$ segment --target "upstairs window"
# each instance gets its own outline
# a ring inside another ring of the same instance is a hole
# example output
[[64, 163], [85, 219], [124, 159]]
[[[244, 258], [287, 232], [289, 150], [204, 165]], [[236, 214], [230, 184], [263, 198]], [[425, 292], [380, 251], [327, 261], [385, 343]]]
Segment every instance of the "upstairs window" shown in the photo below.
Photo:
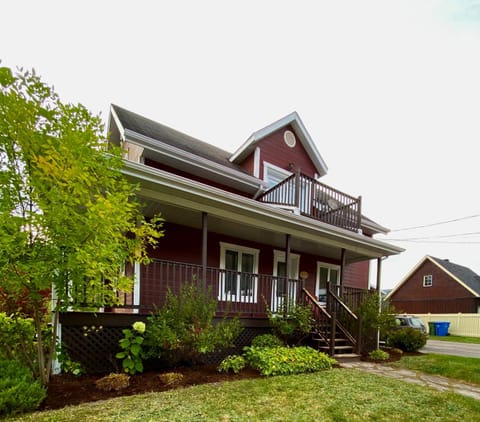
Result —
[[433, 279], [432, 275], [425, 275], [423, 278], [423, 287], [431, 287], [433, 284]]
[[275, 186], [288, 177], [293, 173], [278, 167], [264, 161], [264, 179], [267, 183], [269, 188]]

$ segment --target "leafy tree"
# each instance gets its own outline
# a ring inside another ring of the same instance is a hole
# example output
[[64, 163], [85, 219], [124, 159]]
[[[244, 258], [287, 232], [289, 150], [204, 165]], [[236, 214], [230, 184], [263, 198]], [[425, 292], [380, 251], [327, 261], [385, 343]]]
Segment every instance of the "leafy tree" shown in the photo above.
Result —
[[[56, 329], [59, 311], [111, 305], [116, 303], [119, 292], [131, 291], [132, 281], [122, 270], [126, 262], [148, 262], [146, 250], [149, 245], [155, 247], [158, 238], [162, 235], [160, 217], [147, 222], [142, 215], [140, 205], [135, 196], [136, 188], [122, 176], [122, 151], [102, 140], [103, 126], [99, 117], [91, 114], [83, 105], [64, 104], [55, 92], [32, 71], [20, 69], [15, 72], [5, 67], [0, 67], [0, 234], [0, 281], [2, 295], [28, 304], [28, 312], [23, 306], [15, 312], [31, 314], [35, 323], [39, 376], [42, 383], [47, 384], [56, 347]], [[49, 294], [52, 293], [53, 335], [45, 337], [45, 317]]]

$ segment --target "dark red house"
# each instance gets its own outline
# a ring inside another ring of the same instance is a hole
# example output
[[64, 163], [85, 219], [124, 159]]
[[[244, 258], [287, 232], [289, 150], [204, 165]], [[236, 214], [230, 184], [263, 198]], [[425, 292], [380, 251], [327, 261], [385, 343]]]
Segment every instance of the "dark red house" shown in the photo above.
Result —
[[[165, 232], [158, 249], [152, 252], [155, 261], [146, 267], [138, 265], [134, 268], [135, 286], [133, 293], [124, 298], [123, 306], [109, 311], [102, 316], [113, 324], [126, 324], [134, 318], [138, 319], [163, 302], [167, 289], [178, 291], [180, 284], [194, 280], [211, 287], [218, 302], [218, 314], [229, 312], [241, 315], [246, 329], [265, 326], [267, 308], [276, 312], [284, 302], [308, 301], [322, 319], [333, 317], [323, 305], [336, 301], [340, 310], [353, 305], [368, 287], [369, 261], [400, 253], [403, 249], [372, 238], [376, 233], [387, 233], [387, 229], [362, 215], [361, 198], [348, 195], [320, 182], [327, 171], [327, 166], [297, 113], [293, 113], [253, 133], [233, 154], [112, 104], [109, 122], [109, 141], [125, 148], [125, 175], [140, 186], [139, 194], [144, 203], [147, 217], [159, 213], [165, 218]], [[78, 316], [63, 315], [64, 324], [71, 325], [79, 321]], [[352, 334], [351, 339], [354, 343], [356, 335]]]
[[409, 313], [475, 313], [480, 312], [480, 276], [468, 268], [451, 262], [447, 259], [441, 259], [426, 255], [385, 298], [399, 311]]

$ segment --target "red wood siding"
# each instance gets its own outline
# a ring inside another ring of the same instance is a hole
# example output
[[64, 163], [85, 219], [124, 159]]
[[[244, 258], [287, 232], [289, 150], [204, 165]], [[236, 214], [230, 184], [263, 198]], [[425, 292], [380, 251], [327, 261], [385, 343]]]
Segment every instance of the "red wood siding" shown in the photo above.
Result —
[[343, 278], [344, 286], [364, 289], [368, 289], [369, 285], [369, 261], [363, 261], [361, 262], [354, 263], [347, 265], [344, 269], [344, 276]]
[[[468, 313], [473, 312], [477, 313], [476, 304], [477, 301], [471, 293], [436, 265], [429, 261], [425, 261], [399, 288], [391, 297], [391, 303], [400, 311], [414, 313], [439, 313], [462, 312]], [[423, 287], [423, 277], [426, 275], [432, 275], [432, 287]]]
[[244, 192], [239, 191], [227, 186], [214, 182], [214, 181], [199, 177], [191, 173], [189, 173], [167, 166], [155, 161], [148, 159], [146, 159], [144, 164], [148, 166], [174, 174], [195, 181], [224, 190], [229, 192], [248, 197], [252, 197]]
[[[295, 147], [291, 148], [286, 145], [283, 138], [285, 130], [295, 131], [290, 125], [273, 133], [260, 141], [257, 145], [260, 149], [260, 173], [259, 177], [263, 180], [263, 163], [264, 161], [286, 170], [294, 172], [299, 169], [305, 174], [311, 177], [315, 177], [316, 169], [309, 156], [298, 138]], [[241, 163], [241, 167], [253, 174], [253, 161], [254, 153], [252, 153]], [[293, 168], [290, 168], [290, 163], [293, 163]]]

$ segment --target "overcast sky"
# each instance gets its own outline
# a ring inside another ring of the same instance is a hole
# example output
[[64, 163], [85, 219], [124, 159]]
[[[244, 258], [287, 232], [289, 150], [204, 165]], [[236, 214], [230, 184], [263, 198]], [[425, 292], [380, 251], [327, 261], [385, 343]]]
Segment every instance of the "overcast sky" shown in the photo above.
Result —
[[330, 170], [322, 181], [347, 193], [363, 197], [363, 213], [391, 230], [455, 220], [459, 221], [414, 230], [394, 231], [377, 239], [415, 239], [393, 242], [407, 251], [384, 261], [382, 287], [391, 288], [427, 253], [469, 267], [480, 274], [480, 192], [479, 179], [480, 103], [480, 0], [473, 0], [231, 1], [37, 1], [7, 0], [1, 6], [0, 57], [4, 66], [34, 68], [46, 83], [53, 85], [64, 101], [84, 104], [87, 108], [106, 117], [111, 102], [232, 152], [253, 132], [294, 111], [298, 112]]

